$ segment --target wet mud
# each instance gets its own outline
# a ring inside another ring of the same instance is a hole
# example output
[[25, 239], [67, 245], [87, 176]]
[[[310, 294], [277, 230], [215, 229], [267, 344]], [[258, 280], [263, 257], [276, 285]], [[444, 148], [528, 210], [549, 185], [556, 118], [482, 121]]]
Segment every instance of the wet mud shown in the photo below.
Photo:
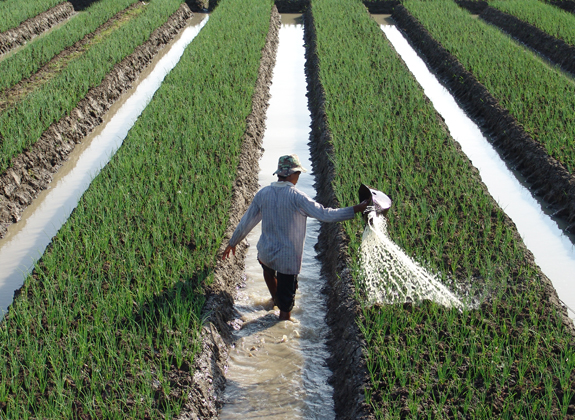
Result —
[[552, 0], [547, 0], [547, 3], [551, 4], [562, 9], [575, 14], [575, 1], [573, 0], [556, 0], [558, 1]]
[[411, 44], [442, 83], [451, 93], [461, 107], [481, 129], [486, 136], [502, 153], [502, 158], [525, 178], [535, 196], [543, 200], [553, 212], [553, 217], [566, 223], [568, 232], [575, 233], [575, 175], [570, 173], [561, 163], [548, 155], [544, 147], [526, 133], [520, 123], [504, 108], [498, 102], [482, 84], [468, 71], [438, 42], [427, 31], [401, 4], [394, 7], [392, 17]]
[[19, 221], [23, 211], [37, 197], [40, 192], [48, 187], [52, 178], [77, 144], [81, 143], [83, 138], [103, 122], [104, 115], [123, 93], [130, 89], [144, 69], [151, 63], [158, 52], [175, 37], [186, 25], [192, 14], [188, 6], [183, 4], [168, 20], [164, 25], [154, 31], [147, 42], [136, 48], [134, 52], [116, 65], [99, 86], [90, 90], [86, 96], [69, 115], [49, 127], [34, 145], [13, 159], [11, 166], [6, 172], [0, 175], [0, 238], [4, 237], [10, 225]]
[[186, 3], [192, 12], [197, 13], [204, 13], [209, 10], [209, 0], [186, 0], [185, 4]]
[[[229, 350], [232, 340], [232, 327], [228, 324], [235, 316], [233, 308], [235, 292], [243, 277], [246, 248], [245, 243], [240, 243], [236, 250], [236, 256], [225, 261], [219, 260], [215, 269], [213, 282], [206, 291], [207, 300], [202, 313], [204, 324], [201, 334], [202, 350], [196, 357], [193, 369], [193, 385], [179, 419], [203, 419], [216, 418], [221, 405], [225, 381], [224, 373], [226, 369]], [[259, 161], [262, 151], [261, 147], [265, 130], [265, 121], [269, 100], [269, 94], [279, 39], [280, 17], [277, 8], [273, 7], [270, 22], [270, 27], [264, 47], [252, 102], [252, 111], [247, 120], [238, 169], [232, 197], [230, 218], [225, 238], [219, 253], [221, 255], [241, 217], [247, 209], [259, 187], [258, 183]]]
[[280, 14], [281, 13], [301, 13], [305, 11], [310, 4], [310, 0], [275, 0], [275, 4]]
[[563, 70], [575, 75], [575, 47], [567, 43], [548, 34], [534, 26], [514, 16], [510, 15], [488, 5], [487, 1], [476, 1], [460, 0], [456, 3], [467, 9], [474, 14], [478, 14], [481, 19], [500, 28], [520, 42], [531, 48], [557, 65]]
[[371, 14], [390, 14], [393, 12], [393, 8], [401, 3], [395, 0], [379, 1], [367, 1], [363, 1], [365, 6]]
[[0, 55], [4, 54], [15, 48], [24, 44], [34, 37], [47, 31], [59, 23], [71, 17], [74, 13], [74, 8], [71, 2], [64, 2], [32, 18], [30, 18], [21, 23], [18, 27], [10, 29], [0, 34]]
[[[327, 297], [327, 323], [331, 330], [331, 336], [327, 343], [331, 354], [327, 362], [333, 373], [330, 382], [334, 388], [334, 407], [338, 418], [353, 419], [375, 419], [372, 408], [365, 403], [364, 390], [371, 385], [366, 364], [362, 351], [365, 341], [355, 321], [362, 316], [360, 307], [355, 298], [355, 289], [349, 268], [351, 262], [347, 246], [349, 241], [339, 223], [322, 223], [317, 245], [318, 257], [322, 263], [322, 274], [326, 279], [326, 287], [324, 291]], [[319, 78], [319, 61], [317, 55], [316, 36], [311, 6], [304, 15], [304, 36], [306, 48], [306, 75], [308, 83], [308, 98], [312, 121], [310, 146], [312, 165], [316, 180], [317, 201], [326, 206], [339, 208], [332, 185], [334, 170], [333, 164], [330, 158], [333, 154], [330, 132], [325, 111], [325, 94]]]

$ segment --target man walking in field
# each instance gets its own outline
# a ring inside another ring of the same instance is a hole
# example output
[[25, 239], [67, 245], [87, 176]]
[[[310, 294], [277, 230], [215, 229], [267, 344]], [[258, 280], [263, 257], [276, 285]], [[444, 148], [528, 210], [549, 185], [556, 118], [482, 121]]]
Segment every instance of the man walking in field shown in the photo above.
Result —
[[247, 211], [242, 218], [223, 254], [224, 261], [233, 252], [234, 256], [236, 247], [258, 223], [262, 220], [262, 233], [257, 245], [258, 259], [263, 268], [264, 278], [273, 300], [280, 310], [280, 320], [289, 320], [295, 301], [295, 294], [298, 286], [297, 277], [301, 269], [307, 217], [312, 217], [324, 222], [336, 222], [352, 219], [356, 213], [364, 211], [368, 204], [367, 200], [355, 206], [337, 209], [325, 208], [295, 187], [302, 172], [307, 172], [302, 166], [296, 154], [280, 156], [277, 171], [273, 174], [278, 176], [278, 181], [260, 190], [255, 196]]

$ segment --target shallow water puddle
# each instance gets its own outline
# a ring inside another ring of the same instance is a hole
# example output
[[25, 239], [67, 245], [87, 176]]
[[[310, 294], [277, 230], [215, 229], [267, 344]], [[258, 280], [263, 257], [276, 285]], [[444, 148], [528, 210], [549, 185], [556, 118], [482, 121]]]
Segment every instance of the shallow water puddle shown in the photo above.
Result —
[[575, 238], [566, 235], [561, 228], [544, 210], [541, 205], [521, 183], [516, 174], [509, 170], [497, 152], [482, 134], [479, 129], [459, 107], [451, 95], [437, 80], [395, 26], [381, 25], [383, 31], [424, 90], [436, 109], [444, 119], [452, 136], [460, 145], [473, 164], [479, 171], [482, 179], [491, 194], [517, 226], [518, 231], [527, 247], [532, 252], [539, 267], [552, 282], [560, 298], [569, 309], [569, 316], [575, 320], [575, 288], [573, 284], [575, 277]]
[[[225, 404], [220, 414], [219, 419], [335, 419], [333, 407], [333, 389], [327, 382], [330, 372], [325, 363], [328, 354], [325, 342], [329, 330], [324, 320], [326, 310], [323, 296], [320, 292], [323, 282], [319, 275], [320, 266], [315, 257], [314, 245], [317, 241], [319, 222], [308, 218], [306, 242], [296, 301], [292, 316], [295, 322], [277, 320], [279, 311], [270, 308], [270, 298], [257, 257], [256, 245], [261, 231], [258, 226], [247, 237], [250, 246], [246, 259], [246, 286], [238, 291], [235, 306], [241, 317], [236, 321], [235, 345], [230, 352], [229, 366], [226, 376]], [[259, 183], [264, 187], [277, 179], [272, 174], [276, 169], [279, 156], [292, 153], [298, 154], [305, 168], [311, 170], [308, 145], [310, 118], [307, 106], [304, 64], [303, 27], [299, 24], [298, 15], [283, 15], [276, 66], [270, 92], [271, 96], [266, 123], [267, 129], [263, 140], [264, 154], [260, 162]], [[308, 173], [301, 176], [296, 187], [312, 197], [315, 196], [313, 176]]]
[[9, 227], [7, 234], [0, 242], [0, 313], [4, 313], [13, 300], [13, 292], [20, 287], [51, 240], [72, 212], [81, 196], [101, 169], [121, 145], [128, 132], [149, 102], [167, 74], [178, 62], [186, 47], [195, 37], [208, 19], [207, 15], [195, 15], [186, 29], [168, 46], [161, 51], [158, 60], [153, 62], [140, 76], [137, 85], [126, 93], [121, 103], [116, 103], [105, 116], [104, 121], [92, 134], [86, 137], [81, 145], [76, 146], [69, 159], [55, 176], [48, 190], [42, 192], [32, 205], [24, 211], [21, 221]]

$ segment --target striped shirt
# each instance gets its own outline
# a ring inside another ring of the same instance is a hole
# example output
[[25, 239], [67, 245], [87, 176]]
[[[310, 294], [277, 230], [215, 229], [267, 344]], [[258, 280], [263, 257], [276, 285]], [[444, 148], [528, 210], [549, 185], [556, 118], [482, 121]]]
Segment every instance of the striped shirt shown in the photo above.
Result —
[[299, 274], [301, 269], [307, 217], [312, 217], [324, 222], [337, 222], [354, 218], [354, 207], [349, 207], [337, 209], [326, 208], [312, 199], [304, 193], [296, 189], [292, 183], [285, 181], [280, 181], [262, 189], [255, 195], [254, 199], [238, 225], [228, 245], [235, 247], [262, 220], [262, 233], [257, 245], [258, 257], [263, 264], [283, 274], [294, 275]]

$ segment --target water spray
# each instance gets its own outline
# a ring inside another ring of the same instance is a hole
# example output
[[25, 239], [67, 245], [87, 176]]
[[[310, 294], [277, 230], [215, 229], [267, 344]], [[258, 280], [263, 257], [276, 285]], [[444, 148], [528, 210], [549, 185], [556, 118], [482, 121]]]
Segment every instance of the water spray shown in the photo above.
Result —
[[370, 204], [364, 213], [366, 224], [360, 249], [360, 267], [359, 280], [363, 291], [369, 304], [392, 304], [410, 302], [415, 303], [424, 300], [431, 300], [444, 306], [462, 308], [463, 306], [459, 299], [442, 284], [436, 275], [431, 274], [409, 256], [396, 244], [388, 237], [386, 216], [392, 204], [391, 199], [384, 193], [362, 184], [359, 190], [359, 195], [361, 202], [369, 198]]

